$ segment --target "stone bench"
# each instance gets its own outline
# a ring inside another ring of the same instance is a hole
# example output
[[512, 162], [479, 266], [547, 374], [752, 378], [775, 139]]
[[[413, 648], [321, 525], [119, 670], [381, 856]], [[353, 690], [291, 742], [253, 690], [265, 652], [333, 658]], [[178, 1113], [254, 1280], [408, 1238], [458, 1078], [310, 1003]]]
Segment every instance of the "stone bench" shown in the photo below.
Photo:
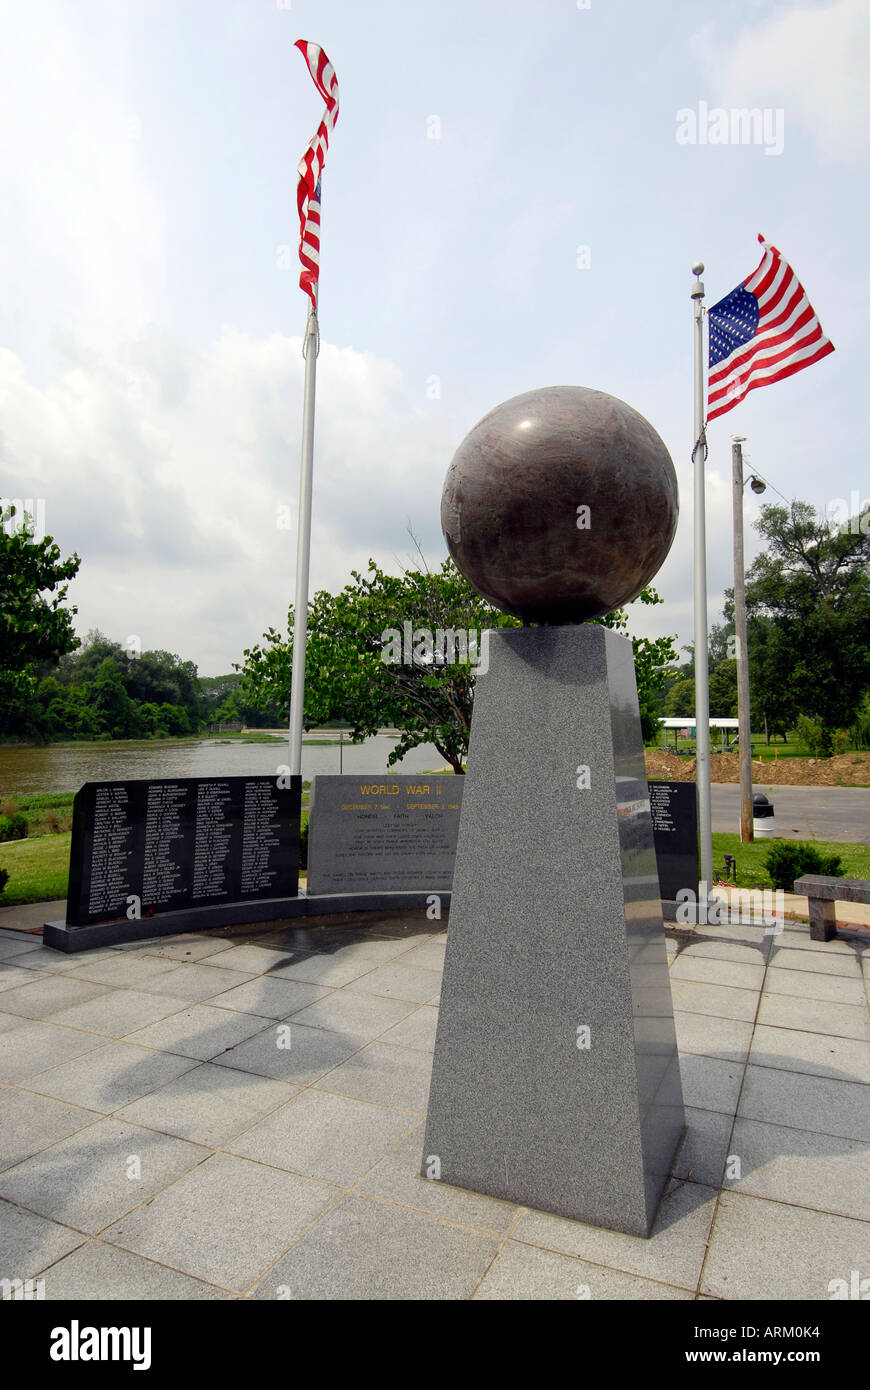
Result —
[[870, 904], [870, 881], [815, 875], [806, 875], [793, 882], [794, 893], [808, 896], [810, 935], [812, 940], [829, 941], [834, 935], [836, 927], [835, 904], [836, 900]]

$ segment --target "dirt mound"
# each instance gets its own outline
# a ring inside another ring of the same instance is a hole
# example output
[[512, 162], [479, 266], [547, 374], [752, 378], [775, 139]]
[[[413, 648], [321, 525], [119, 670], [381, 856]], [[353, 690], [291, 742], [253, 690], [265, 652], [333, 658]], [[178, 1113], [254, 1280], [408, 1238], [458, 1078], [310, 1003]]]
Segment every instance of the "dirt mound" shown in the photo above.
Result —
[[[752, 765], [753, 782], [759, 785], [828, 786], [870, 786], [870, 753], [846, 753], [828, 759], [779, 757], [765, 750], [762, 759], [754, 758]], [[696, 759], [657, 749], [645, 751], [647, 777], [675, 781], [695, 781]], [[711, 780], [716, 783], [739, 783], [738, 754], [711, 753]]]

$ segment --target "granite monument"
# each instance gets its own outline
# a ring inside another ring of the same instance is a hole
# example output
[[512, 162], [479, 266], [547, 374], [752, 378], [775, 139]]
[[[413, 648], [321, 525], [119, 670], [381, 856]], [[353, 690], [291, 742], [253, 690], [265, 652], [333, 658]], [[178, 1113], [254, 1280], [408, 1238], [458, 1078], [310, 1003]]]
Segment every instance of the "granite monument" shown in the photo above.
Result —
[[442, 524], [452, 556], [473, 587], [526, 625], [490, 633], [489, 671], [478, 676], [455, 869], [442, 995], [421, 1169], [422, 1176], [637, 1236], [648, 1236], [685, 1129], [684, 1112], [631, 643], [614, 631], [584, 621], [632, 599], [659, 569], [673, 538], [677, 517], [677, 482], [667, 450], [652, 426], [628, 405], [599, 391], [559, 386], [520, 395], [495, 409], [469, 433], [449, 468], [442, 504]]

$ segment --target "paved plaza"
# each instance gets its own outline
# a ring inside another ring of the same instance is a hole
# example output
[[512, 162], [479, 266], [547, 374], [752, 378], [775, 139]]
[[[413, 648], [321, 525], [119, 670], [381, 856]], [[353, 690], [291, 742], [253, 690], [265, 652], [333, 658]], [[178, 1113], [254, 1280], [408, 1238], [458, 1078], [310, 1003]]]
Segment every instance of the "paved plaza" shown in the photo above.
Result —
[[753, 926], [709, 926], [667, 936], [689, 1132], [649, 1241], [625, 1236], [441, 1185], [418, 1176], [446, 936], [443, 922], [429, 922], [423, 913], [389, 913], [360, 925], [291, 923], [165, 938], [67, 956], [43, 948], [37, 935], [0, 929], [0, 1278], [44, 1280], [44, 1299], [831, 1299], [832, 1281], [870, 1277], [870, 933], [815, 944], [799, 923], [774, 937]]

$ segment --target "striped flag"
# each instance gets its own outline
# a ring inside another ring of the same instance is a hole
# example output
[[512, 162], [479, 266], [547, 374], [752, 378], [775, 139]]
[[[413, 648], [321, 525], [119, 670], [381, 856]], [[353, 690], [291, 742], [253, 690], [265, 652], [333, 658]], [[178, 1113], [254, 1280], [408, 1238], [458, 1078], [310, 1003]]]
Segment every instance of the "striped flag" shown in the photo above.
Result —
[[321, 208], [320, 199], [320, 180], [330, 137], [338, 117], [339, 107], [339, 89], [336, 74], [326, 54], [318, 45], [300, 39], [295, 45], [304, 56], [314, 83], [327, 105], [320, 123], [297, 167], [299, 175], [297, 198], [300, 223], [300, 239], [299, 252], [302, 268], [299, 285], [309, 296], [316, 311], [319, 269]]
[[825, 334], [800, 282], [779, 251], [760, 235], [758, 239], [764, 249], [759, 267], [740, 285], [709, 309], [708, 421], [733, 409], [750, 391], [788, 377], [835, 351]]

